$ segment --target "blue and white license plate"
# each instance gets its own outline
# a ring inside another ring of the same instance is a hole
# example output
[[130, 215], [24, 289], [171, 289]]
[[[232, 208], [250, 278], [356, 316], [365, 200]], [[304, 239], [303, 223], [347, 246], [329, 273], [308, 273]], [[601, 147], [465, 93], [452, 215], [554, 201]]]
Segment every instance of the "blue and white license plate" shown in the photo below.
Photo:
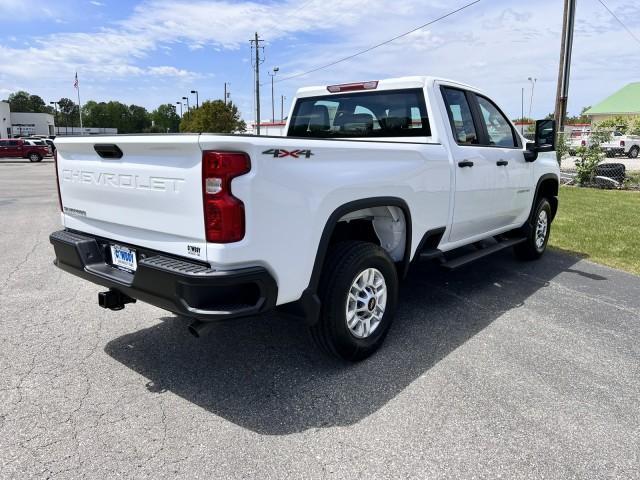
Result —
[[136, 254], [135, 250], [123, 246], [112, 244], [110, 246], [111, 252], [112, 264], [117, 267], [131, 272], [135, 272], [137, 268]]

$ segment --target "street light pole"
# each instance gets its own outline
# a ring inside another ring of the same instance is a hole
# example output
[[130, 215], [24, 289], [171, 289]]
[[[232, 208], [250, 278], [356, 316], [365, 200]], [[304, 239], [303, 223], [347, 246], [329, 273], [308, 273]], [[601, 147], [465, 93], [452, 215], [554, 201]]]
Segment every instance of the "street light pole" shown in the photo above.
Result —
[[181, 98], [186, 101], [187, 111], [187, 116], [191, 115], [190, 114], [190, 110], [189, 101], [188, 97], [185, 96]]
[[275, 122], [275, 114], [274, 93], [274, 78], [279, 70], [279, 67], [274, 67], [271, 72], [267, 72], [270, 77], [271, 77], [271, 84], [272, 116], [272, 122]]
[[183, 110], [182, 103], [181, 101], [177, 101], [176, 104], [180, 105], [180, 116], [182, 119], [183, 115]]
[[284, 120], [284, 102], [286, 98], [284, 95], [281, 95], [281, 122], [285, 121]]
[[199, 108], [199, 100], [198, 91], [196, 90], [191, 90], [191, 94], [195, 94], [196, 96], [196, 108]]
[[531, 90], [530, 105], [528, 118], [531, 118], [532, 110], [532, 105], [534, 92], [535, 84], [537, 80], [537, 78], [528, 77], [528, 79], [531, 83]]
[[524, 87], [522, 87], [521, 94], [521, 134], [524, 135]]

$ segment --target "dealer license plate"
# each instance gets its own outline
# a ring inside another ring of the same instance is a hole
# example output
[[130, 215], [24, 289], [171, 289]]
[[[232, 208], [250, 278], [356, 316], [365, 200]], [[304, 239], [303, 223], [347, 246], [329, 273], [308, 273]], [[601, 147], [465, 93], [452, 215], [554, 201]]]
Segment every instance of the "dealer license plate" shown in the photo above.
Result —
[[122, 246], [113, 244], [115, 245], [110, 245], [112, 262], [113, 265], [124, 270], [132, 272], [136, 271], [137, 267], [136, 254], [135, 250]]

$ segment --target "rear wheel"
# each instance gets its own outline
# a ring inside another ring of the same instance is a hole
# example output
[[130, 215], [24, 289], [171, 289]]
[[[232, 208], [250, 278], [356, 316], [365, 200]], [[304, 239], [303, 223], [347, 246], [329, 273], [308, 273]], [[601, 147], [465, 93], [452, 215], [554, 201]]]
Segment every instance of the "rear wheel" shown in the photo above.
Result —
[[640, 147], [636, 146], [634, 146], [629, 150], [628, 155], [628, 157], [631, 158], [637, 158], [640, 152]]
[[28, 157], [31, 162], [39, 162], [42, 160], [42, 156], [40, 154], [36, 153], [30, 153]]
[[540, 258], [545, 252], [549, 238], [551, 221], [551, 206], [549, 202], [546, 198], [540, 198], [537, 203], [533, 219], [532, 225], [528, 225], [525, 230], [527, 240], [514, 246], [514, 252], [517, 258], [524, 260], [534, 260]]
[[317, 324], [311, 327], [311, 334], [314, 341], [324, 352], [342, 359], [350, 361], [362, 360], [376, 351], [382, 343], [391, 325], [397, 304], [398, 280], [395, 265], [383, 249], [372, 243], [357, 241], [340, 242], [330, 250], [323, 272], [319, 292], [322, 304], [320, 317]]

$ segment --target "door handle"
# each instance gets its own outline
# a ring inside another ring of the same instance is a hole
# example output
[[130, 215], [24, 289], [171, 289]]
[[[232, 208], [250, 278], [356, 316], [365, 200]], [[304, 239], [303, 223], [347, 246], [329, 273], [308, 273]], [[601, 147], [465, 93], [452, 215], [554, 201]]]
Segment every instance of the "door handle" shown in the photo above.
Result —
[[509, 162], [505, 160], [500, 160], [496, 162], [496, 165], [499, 166], [504, 166], [508, 165]]
[[458, 162], [458, 166], [462, 168], [467, 167], [473, 167], [474, 164], [475, 163], [469, 160], [465, 160], [463, 161]]

